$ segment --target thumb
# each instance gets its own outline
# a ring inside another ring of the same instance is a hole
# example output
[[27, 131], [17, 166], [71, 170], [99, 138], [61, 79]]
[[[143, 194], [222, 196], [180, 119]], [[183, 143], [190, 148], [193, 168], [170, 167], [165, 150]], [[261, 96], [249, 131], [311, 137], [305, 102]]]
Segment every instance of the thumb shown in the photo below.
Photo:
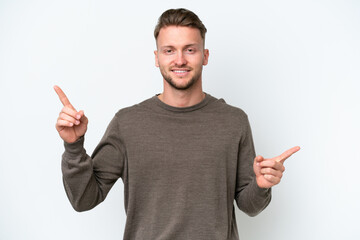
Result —
[[81, 110], [78, 112], [79, 118], [80, 116], [79, 120], [82, 122], [87, 122], [88, 120], [86, 116], [85, 115], [83, 110]]
[[264, 158], [260, 155], [259, 155], [255, 157], [254, 161], [257, 166], [258, 164], [259, 166], [260, 162], [264, 161]]
[[79, 112], [77, 113], [80, 119], [85, 116], [84, 113], [84, 111], [83, 110], [79, 110], [81, 111], [77, 111]]
[[255, 156], [253, 167], [254, 172], [256, 176], [262, 175], [261, 174], [260, 170], [261, 172], [260, 162], [264, 160], [265, 159], [261, 156], [257, 156], [256, 158]]

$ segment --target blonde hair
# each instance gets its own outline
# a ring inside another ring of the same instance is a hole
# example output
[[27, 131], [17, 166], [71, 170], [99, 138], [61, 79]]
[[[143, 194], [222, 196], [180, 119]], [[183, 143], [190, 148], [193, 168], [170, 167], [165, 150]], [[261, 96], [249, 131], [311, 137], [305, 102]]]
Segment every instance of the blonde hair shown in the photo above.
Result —
[[177, 9], [170, 9], [166, 11], [159, 17], [158, 22], [155, 28], [154, 32], [154, 36], [157, 41], [157, 39], [161, 28], [169, 26], [185, 26], [199, 29], [202, 39], [205, 40], [205, 34], [207, 31], [206, 27], [204, 25], [197, 15], [191, 11], [183, 8], [179, 8]]

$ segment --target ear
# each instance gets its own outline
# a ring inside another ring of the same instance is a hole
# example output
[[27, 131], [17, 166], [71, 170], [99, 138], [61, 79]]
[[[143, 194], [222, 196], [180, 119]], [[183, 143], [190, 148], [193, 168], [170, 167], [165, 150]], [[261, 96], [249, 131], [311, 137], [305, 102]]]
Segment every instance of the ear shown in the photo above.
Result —
[[154, 51], [155, 59], [155, 66], [158, 67], [159, 67], [158, 56], [158, 51], [156, 50]]
[[202, 54], [204, 54], [203, 63], [204, 66], [208, 64], [209, 52], [209, 50], [208, 49], [204, 49], [204, 53]]

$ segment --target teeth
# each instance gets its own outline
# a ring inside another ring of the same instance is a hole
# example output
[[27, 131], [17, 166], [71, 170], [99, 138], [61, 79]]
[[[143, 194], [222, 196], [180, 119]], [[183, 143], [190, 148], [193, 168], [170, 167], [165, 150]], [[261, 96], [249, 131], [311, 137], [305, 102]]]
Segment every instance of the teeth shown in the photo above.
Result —
[[185, 73], [187, 71], [181, 70], [174, 70], [175, 73]]

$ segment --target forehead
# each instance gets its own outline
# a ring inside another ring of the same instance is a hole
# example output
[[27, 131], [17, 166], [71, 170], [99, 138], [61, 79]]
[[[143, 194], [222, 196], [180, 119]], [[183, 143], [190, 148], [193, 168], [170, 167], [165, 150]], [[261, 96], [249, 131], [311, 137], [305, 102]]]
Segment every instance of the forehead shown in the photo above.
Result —
[[168, 26], [160, 29], [158, 37], [156, 42], [157, 42], [158, 47], [165, 46], [183, 46], [191, 44], [198, 44], [202, 45], [203, 44], [203, 40], [201, 36], [200, 31], [199, 29], [190, 27], [182, 26]]

